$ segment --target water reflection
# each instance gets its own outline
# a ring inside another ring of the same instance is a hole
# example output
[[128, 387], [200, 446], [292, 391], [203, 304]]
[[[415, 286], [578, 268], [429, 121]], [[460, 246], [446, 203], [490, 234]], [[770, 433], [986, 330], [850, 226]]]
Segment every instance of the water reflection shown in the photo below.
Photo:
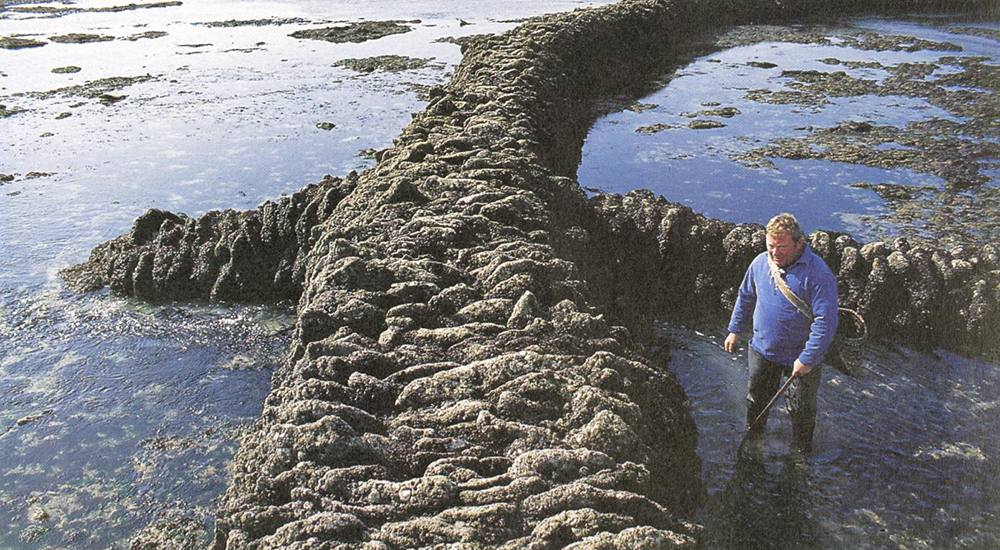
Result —
[[746, 357], [731, 357], [721, 347], [722, 335], [668, 326], [663, 331], [674, 351], [668, 368], [677, 375], [692, 402], [692, 413], [699, 430], [699, 450], [710, 499], [698, 517], [711, 538], [709, 547], [722, 549], [765, 548], [992, 548], [1000, 546], [1000, 434], [1000, 375], [996, 364], [963, 358], [940, 349], [932, 354], [881, 344], [867, 347], [863, 371], [851, 378], [831, 369], [824, 369], [813, 454], [804, 460], [789, 453], [790, 423], [781, 401], [772, 412], [767, 433], [755, 451], [741, 457], [737, 452], [743, 428], [747, 374]]
[[766, 457], [752, 450], [738, 454], [733, 474], [723, 489], [712, 497], [710, 515], [715, 518], [725, 518], [725, 522], [710, 531], [706, 543], [708, 547], [738, 550], [789, 549], [814, 548], [814, 537], [810, 534], [817, 529], [811, 519], [811, 511], [814, 506], [810, 498], [808, 462], [787, 456], [778, 461], [778, 472], [769, 471]]

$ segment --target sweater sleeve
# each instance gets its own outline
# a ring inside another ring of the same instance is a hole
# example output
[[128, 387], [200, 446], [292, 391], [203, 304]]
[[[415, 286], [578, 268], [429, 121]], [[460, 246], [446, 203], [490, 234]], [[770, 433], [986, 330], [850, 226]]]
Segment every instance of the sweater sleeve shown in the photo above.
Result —
[[756, 289], [753, 280], [753, 270], [754, 266], [753, 262], [746, 272], [743, 280], [739, 288], [738, 296], [734, 308], [728, 327], [729, 333], [740, 333], [747, 329], [751, 320], [756, 302]]
[[809, 337], [803, 350], [797, 359], [808, 366], [817, 366], [822, 362], [832, 343], [839, 322], [838, 313], [838, 295], [837, 282], [832, 273], [826, 273], [820, 277], [813, 293], [813, 298], [810, 305], [814, 315], [814, 319], [811, 324]]

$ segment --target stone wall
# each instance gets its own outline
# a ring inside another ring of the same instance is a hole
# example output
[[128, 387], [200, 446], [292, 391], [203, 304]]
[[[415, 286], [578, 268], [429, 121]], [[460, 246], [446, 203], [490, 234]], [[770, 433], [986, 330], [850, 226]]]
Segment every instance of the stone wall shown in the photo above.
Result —
[[[656, 314], [686, 318], [717, 313], [729, 306], [744, 268], [764, 242], [760, 227], [714, 221], [643, 192], [587, 199], [571, 176], [597, 100], [652, 77], [681, 43], [717, 24], [801, 16], [818, 7], [844, 11], [871, 3], [788, 1], [634, 1], [531, 20], [510, 32], [469, 45], [449, 85], [431, 91], [431, 101], [372, 168], [355, 178], [331, 179], [251, 212], [211, 213], [197, 220], [155, 210], [139, 218], [130, 234], [98, 247], [87, 263], [67, 270], [65, 279], [80, 291], [110, 285], [113, 291], [153, 299], [273, 300], [298, 297], [298, 321], [287, 361], [276, 373], [262, 414], [235, 457], [233, 480], [219, 508], [214, 549], [568, 548], [657, 548], [697, 546], [698, 528], [684, 521], [704, 497], [694, 429], [683, 391], [669, 373], [653, 366], [634, 339]], [[916, 327], [932, 337], [938, 320], [988, 336], [997, 324], [997, 256], [989, 250], [959, 256], [876, 244], [861, 246], [845, 237], [816, 233], [813, 245], [840, 275], [845, 301], [867, 311], [875, 333], [890, 336]], [[924, 2], [890, 2], [880, 8], [926, 7]]]

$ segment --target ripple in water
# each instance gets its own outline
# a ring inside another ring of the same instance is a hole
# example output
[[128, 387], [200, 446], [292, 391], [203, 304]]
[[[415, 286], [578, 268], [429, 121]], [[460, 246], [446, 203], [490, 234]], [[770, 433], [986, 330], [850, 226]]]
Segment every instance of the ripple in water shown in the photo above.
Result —
[[179, 516], [196, 519], [209, 533], [214, 500], [228, 481], [227, 465], [245, 428], [259, 415], [273, 369], [280, 362], [289, 340], [282, 333], [292, 322], [291, 311], [247, 306], [225, 309], [202, 306], [151, 306], [102, 294], [81, 296], [32, 292], [0, 294], [0, 344], [4, 351], [0, 364], [0, 445], [3, 449], [0, 473], [0, 548], [30, 548], [53, 544], [81, 548], [121, 547], [128, 537], [158, 517]]
[[664, 334], [673, 352], [668, 366], [685, 388], [699, 432], [699, 451], [709, 497], [697, 520], [706, 526], [710, 549], [930, 548], [1000, 548], [1000, 443], [995, 435], [1000, 432], [1000, 375], [996, 365], [967, 359], [940, 350], [931, 356], [903, 348], [869, 345], [863, 370], [852, 378], [831, 369], [824, 369], [813, 455], [805, 460], [788, 454], [791, 427], [781, 399], [769, 421], [767, 434], [760, 448], [737, 459], [737, 447], [743, 434], [747, 372], [745, 352], [733, 358], [722, 349], [723, 336], [664, 325]]

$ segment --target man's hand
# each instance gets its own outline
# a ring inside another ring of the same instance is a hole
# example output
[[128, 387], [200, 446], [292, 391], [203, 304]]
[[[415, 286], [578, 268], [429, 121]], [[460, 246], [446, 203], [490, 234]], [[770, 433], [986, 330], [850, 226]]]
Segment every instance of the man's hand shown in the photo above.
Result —
[[793, 366], [793, 376], [800, 376], [810, 374], [812, 367], [801, 362], [800, 360], [796, 359]]
[[739, 337], [737, 333], [730, 333], [727, 337], [724, 342], [724, 349], [728, 352], [732, 354], [736, 354]]

